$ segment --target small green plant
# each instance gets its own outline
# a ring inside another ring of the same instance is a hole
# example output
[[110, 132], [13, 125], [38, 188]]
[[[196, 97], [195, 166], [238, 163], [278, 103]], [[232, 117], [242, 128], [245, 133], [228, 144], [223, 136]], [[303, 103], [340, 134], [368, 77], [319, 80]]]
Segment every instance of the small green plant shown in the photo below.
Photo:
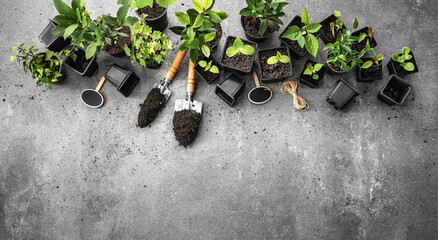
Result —
[[131, 39], [132, 49], [125, 45], [124, 48], [126, 54], [131, 57], [132, 62], [138, 61], [140, 65], [146, 67], [146, 65], [159, 64], [164, 63], [164, 58], [168, 53], [171, 49], [172, 45], [170, 40], [168, 39], [166, 35], [159, 31], [153, 31], [152, 28], [147, 25], [145, 19], [146, 15], [142, 14], [140, 22], [135, 23], [132, 29], [131, 35]]
[[229, 57], [232, 57], [236, 55], [237, 54], [251, 55], [254, 54], [255, 49], [250, 45], [245, 45], [242, 40], [238, 37], [237, 37], [234, 42], [232, 46], [228, 47], [226, 51], [226, 55]]
[[414, 71], [415, 67], [413, 63], [411, 62], [405, 62], [408, 60], [412, 59], [412, 55], [410, 53], [410, 48], [408, 47], [403, 47], [400, 55], [396, 53], [392, 53], [391, 58], [393, 61], [397, 62], [407, 71]]
[[374, 53], [374, 57], [370, 60], [363, 63], [360, 67], [363, 69], [367, 69], [373, 66], [380, 66], [381, 64], [381, 62], [384, 58], [383, 54], [380, 54], [376, 55], [376, 53], [374, 49], [372, 49], [373, 53]]
[[182, 12], [175, 12], [176, 18], [182, 26], [176, 26], [169, 28], [174, 33], [181, 36], [182, 43], [179, 48], [180, 51], [185, 51], [190, 50], [190, 58], [192, 62], [196, 62], [200, 56], [210, 57], [211, 49], [206, 43], [212, 41], [216, 36], [217, 24], [228, 18], [228, 14], [222, 11], [213, 11], [214, 1], [210, 0], [198, 1], [200, 0], [192, 0], [194, 7], [193, 9], [188, 9], [186, 13]]
[[308, 63], [307, 62], [306, 67], [303, 73], [305, 75], [311, 76], [314, 80], [318, 80], [319, 78], [318, 71], [320, 71], [323, 66], [323, 64], [318, 63], [314, 65], [311, 64], [313, 63]]
[[318, 32], [322, 25], [318, 23], [310, 23], [308, 12], [306, 8], [304, 8], [301, 19], [301, 21], [304, 25], [303, 27], [299, 27], [295, 25], [288, 28], [288, 30], [284, 33], [282, 37], [293, 41], [297, 41], [301, 48], [306, 47], [307, 51], [313, 56], [316, 57], [318, 52], [319, 46], [318, 39], [312, 34]]
[[284, 63], [286, 64], [290, 62], [290, 58], [286, 55], [282, 55], [278, 50], [275, 56], [271, 56], [267, 61], [268, 64], [271, 65], [277, 65], [278, 62]]
[[239, 14], [242, 16], [251, 16], [255, 20], [260, 20], [260, 25], [259, 32], [262, 36], [266, 31], [269, 28], [275, 31], [278, 31], [283, 23], [279, 18], [285, 16], [284, 9], [290, 4], [283, 0], [246, 0], [247, 6], [241, 10]]
[[58, 80], [62, 75], [59, 71], [63, 61], [62, 54], [68, 54], [70, 50], [64, 50], [58, 53], [54, 53], [47, 51], [44, 53], [37, 53], [36, 43], [28, 47], [24, 47], [24, 44], [19, 44], [11, 48], [14, 54], [11, 58], [11, 62], [15, 60], [20, 64], [22, 64], [25, 73], [30, 70], [32, 77], [36, 79], [37, 86], [46, 85], [47, 88], [52, 89], [51, 84], [52, 83], [58, 82]]
[[373, 29], [370, 27], [368, 28], [366, 33], [364, 32], [360, 33], [359, 37], [358, 42], [362, 42], [367, 36], [370, 40], [371, 39], [373, 38], [375, 33]]
[[199, 63], [199, 64], [203, 69], [204, 67], [204, 71], [206, 72], [210, 71], [209, 72], [217, 74], [219, 73], [219, 70], [217, 66], [213, 65], [213, 62], [211, 61], [207, 63], [205, 60], [201, 60]]
[[143, 8], [147, 6], [152, 8], [153, 6], [154, 1], [159, 5], [165, 8], [177, 2], [177, 0], [117, 0], [118, 4], [122, 4], [122, 5], [130, 7], [132, 9], [138, 9]]
[[335, 32], [342, 30], [344, 23], [342, 19], [341, 18], [341, 12], [336, 10], [334, 10], [334, 15], [337, 19], [333, 22], [330, 23], [330, 28], [333, 36], [335, 36]]

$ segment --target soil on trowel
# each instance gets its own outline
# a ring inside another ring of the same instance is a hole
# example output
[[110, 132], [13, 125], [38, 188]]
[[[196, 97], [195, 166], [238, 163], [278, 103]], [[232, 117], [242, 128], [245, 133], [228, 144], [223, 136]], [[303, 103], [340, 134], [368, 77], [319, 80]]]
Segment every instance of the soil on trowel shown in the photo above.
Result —
[[[111, 45], [105, 44], [102, 50], [107, 53], [112, 54], [118, 53], [124, 51], [123, 47], [116, 43], [114, 43], [114, 40], [112, 40], [113, 44]], [[120, 32], [124, 33], [128, 35], [128, 37], [121, 37], [119, 38], [123, 41], [124, 45], [129, 45], [131, 42], [131, 32], [129, 27], [125, 26], [124, 25], [120, 31]]]
[[[255, 53], [255, 51], [253, 55], [248, 56], [240, 53], [230, 58], [224, 53], [222, 61], [223, 64], [227, 66], [245, 71], [247, 71], [251, 69], [253, 61], [253, 57]], [[234, 44], [235, 38], [230, 37], [227, 42], [225, 48], [226, 49], [227, 49]], [[245, 45], [251, 45], [255, 49], [256, 45], [243, 40], [241, 41], [243, 41]]]
[[283, 77], [288, 76], [291, 74], [290, 69], [290, 64], [288, 63], [284, 63], [278, 62], [277, 64], [269, 65], [267, 62], [270, 57], [275, 56], [276, 56], [278, 50], [282, 55], [286, 55], [287, 57], [287, 51], [284, 49], [273, 49], [275, 50], [264, 51], [259, 53], [260, 55], [260, 61], [261, 71], [263, 79], [270, 79], [279, 78]]
[[259, 38], [265, 37], [269, 37], [274, 31], [270, 28], [268, 27], [264, 34], [262, 36], [259, 31], [261, 23], [260, 19], [258, 19], [254, 20], [251, 16], [245, 16], [247, 17], [242, 17], [244, 31], [251, 36]]
[[158, 88], [153, 88], [150, 92], [141, 107], [138, 117], [138, 126], [142, 128], [147, 126], [153, 121], [164, 106], [166, 102], [166, 100], [165, 95], [162, 94]]
[[153, 6], [152, 8], [148, 6], [144, 7], [145, 8], [138, 9], [138, 12], [141, 14], [139, 15], [145, 14], [147, 15], [146, 19], [154, 19], [159, 17], [165, 12], [166, 8], [162, 7], [159, 5], [154, 1]]
[[193, 110], [183, 110], [181, 111], [175, 112], [173, 120], [173, 128], [175, 136], [177, 140], [181, 145], [185, 147], [192, 143], [196, 137], [201, 119], [201, 115]]

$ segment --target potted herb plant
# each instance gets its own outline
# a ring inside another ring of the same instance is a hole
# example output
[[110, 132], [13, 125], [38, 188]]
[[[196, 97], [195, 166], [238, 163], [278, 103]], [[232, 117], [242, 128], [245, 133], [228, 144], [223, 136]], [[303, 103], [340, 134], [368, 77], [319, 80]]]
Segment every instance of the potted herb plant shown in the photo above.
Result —
[[263, 83], [279, 82], [287, 78], [292, 76], [292, 64], [290, 58], [289, 52], [287, 47], [279, 47], [281, 48], [276, 48], [264, 50], [258, 50], [258, 60], [260, 65], [259, 70], [259, 74]]
[[224, 68], [230, 71], [233, 71], [243, 75], [250, 73], [254, 62], [255, 56], [255, 51], [257, 48], [257, 44], [253, 42], [245, 40], [242, 41], [239, 37], [227, 36], [226, 43], [222, 55], [221, 63]]
[[346, 28], [342, 19], [341, 18], [341, 12], [335, 10], [334, 13], [321, 22], [320, 23], [322, 26], [320, 30], [320, 36], [324, 43], [324, 44], [333, 43], [337, 40], [338, 35], [342, 34], [343, 30], [346, 29]]
[[384, 85], [382, 89], [379, 93], [378, 98], [384, 102], [391, 106], [395, 104], [398, 105], [403, 105], [407, 97], [410, 93], [412, 90], [412, 86], [407, 82], [401, 78], [396, 75], [392, 74], [389, 79]]
[[286, 2], [286, 0], [246, 0], [247, 6], [240, 11], [241, 19], [241, 23], [244, 30], [246, 38], [252, 41], [257, 42], [261, 42], [267, 39], [271, 36], [274, 31], [278, 31], [283, 23], [279, 18], [285, 16], [284, 10], [285, 10], [289, 3]]
[[45, 44], [46, 48], [53, 52], [57, 52], [62, 50], [66, 47], [70, 45], [70, 41], [69, 39], [65, 39], [62, 37], [54, 35], [53, 32], [57, 25], [57, 23], [50, 19], [49, 18], [49, 23], [43, 31], [38, 37], [41, 42]]
[[145, 17], [146, 16], [142, 15], [140, 22], [135, 23], [132, 29], [131, 39], [132, 43], [132, 47], [130, 49], [126, 44], [124, 47], [125, 53], [131, 57], [132, 62], [137, 62], [141, 65], [145, 67], [154, 69], [159, 68], [164, 61], [164, 57], [168, 54], [172, 46], [171, 42], [166, 35], [159, 31], [153, 29], [146, 24]]
[[11, 48], [14, 54], [11, 58], [11, 62], [12, 61], [16, 60], [19, 64], [23, 66], [25, 74], [29, 69], [32, 76], [36, 81], [37, 86], [41, 86], [44, 85], [51, 90], [52, 88], [52, 83], [56, 84], [61, 82], [65, 79], [66, 73], [65, 69], [63, 66], [63, 54], [68, 54], [69, 50], [64, 50], [57, 53], [53, 53], [47, 50], [47, 52], [37, 53], [36, 44], [32, 45], [28, 47], [24, 47], [24, 44], [19, 44]]
[[375, 34], [374, 30], [370, 27], [365, 27], [351, 34], [354, 36], [355, 36], [359, 37], [358, 42], [353, 45], [352, 47], [354, 50], [361, 51], [365, 46], [367, 40], [369, 41], [370, 45], [371, 48], [375, 48], [377, 45], [377, 43], [374, 36]]
[[306, 63], [304, 68], [299, 77], [300, 82], [312, 88], [316, 88], [321, 83], [325, 76], [327, 70], [325, 66], [323, 64], [319, 63], [316, 62], [309, 59]]
[[[328, 74], [339, 74], [347, 72], [351, 70], [357, 64], [363, 63], [362, 57], [368, 52], [373, 50], [370, 46], [368, 40], [366, 43], [365, 48], [360, 51], [354, 50], [353, 51], [352, 46], [358, 41], [359, 37], [355, 36], [352, 36], [350, 30], [344, 29], [342, 34], [338, 35], [337, 41], [333, 43], [329, 43], [324, 47], [324, 51], [328, 50], [326, 62], [328, 69]], [[353, 31], [358, 27], [358, 21], [356, 17], [353, 26]]]
[[384, 57], [381, 53], [377, 55], [374, 49], [373, 50], [374, 56], [371, 58], [363, 58], [364, 63], [360, 64], [357, 65], [356, 70], [356, 80], [359, 82], [370, 82], [375, 80], [382, 79], [383, 73], [382, 60], [383, 62]]
[[404, 77], [410, 74], [418, 72], [418, 68], [415, 60], [413, 52], [411, 51], [409, 47], [403, 47], [401, 53], [402, 54], [392, 53], [390, 62], [387, 65], [388, 71], [392, 74], [394, 74], [400, 77]]
[[310, 23], [308, 12], [305, 7], [301, 17], [297, 16], [291, 21], [286, 29], [281, 33], [279, 38], [282, 44], [288, 47], [292, 52], [292, 57], [297, 59], [306, 55], [307, 51], [314, 57], [316, 57], [318, 52], [319, 47], [319, 43], [317, 38], [314, 34], [318, 33], [322, 25], [318, 23]]
[[209, 84], [216, 80], [220, 75], [220, 70], [218, 65], [216, 61], [212, 56], [211, 58], [207, 58], [198, 62], [198, 63], [195, 67], [195, 71], [199, 77], [206, 81]]
[[131, 9], [135, 9], [136, 14], [140, 17], [144, 14], [147, 16], [145, 20], [150, 27], [155, 30], [162, 32], [167, 28], [168, 24], [167, 7], [177, 2], [177, 0], [118, 0], [118, 3], [131, 8]]
[[188, 9], [186, 13], [182, 12], [175, 12], [176, 18], [182, 26], [176, 26], [169, 28], [174, 33], [181, 36], [182, 43], [179, 48], [180, 51], [185, 51], [190, 50], [190, 60], [195, 63], [199, 58], [204, 56], [208, 58], [220, 39], [221, 35], [220, 34], [218, 39], [218, 33], [222, 34], [222, 30], [220, 32], [216, 29], [220, 26], [219, 24], [229, 16], [224, 11], [213, 11], [214, 1], [210, 0], [205, 0], [201, 2], [198, 0], [193, 0], [194, 9]]

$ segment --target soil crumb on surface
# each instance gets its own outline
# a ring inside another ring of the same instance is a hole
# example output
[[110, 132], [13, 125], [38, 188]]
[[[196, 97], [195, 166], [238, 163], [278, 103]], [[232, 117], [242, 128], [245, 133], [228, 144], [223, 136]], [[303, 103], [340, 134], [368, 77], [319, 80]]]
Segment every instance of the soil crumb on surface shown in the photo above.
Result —
[[142, 128], [147, 126], [153, 121], [164, 106], [166, 102], [166, 100], [165, 95], [162, 94], [158, 88], [153, 88], [150, 92], [141, 107], [138, 117], [138, 126]]
[[199, 126], [201, 119], [201, 115], [195, 111], [189, 110], [182, 110], [175, 113], [173, 120], [173, 128], [175, 136], [180, 145], [185, 146], [185, 147], [193, 142], [198, 132]]

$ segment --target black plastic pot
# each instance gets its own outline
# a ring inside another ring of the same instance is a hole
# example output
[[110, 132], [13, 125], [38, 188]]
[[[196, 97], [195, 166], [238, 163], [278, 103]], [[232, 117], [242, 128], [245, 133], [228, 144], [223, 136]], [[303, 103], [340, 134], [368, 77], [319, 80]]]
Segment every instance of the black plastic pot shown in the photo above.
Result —
[[[305, 52], [304, 54], [302, 53], [297, 52], [297, 50], [290, 45], [285, 38], [282, 38], [282, 37], [289, 27], [295, 25], [294, 22], [298, 21], [301, 22], [301, 17], [299, 16], [295, 16], [292, 20], [283, 31], [279, 36], [279, 39], [281, 43], [281, 46], [287, 46], [290, 50], [290, 54], [292, 58], [297, 59], [298, 59], [307, 55], [308, 51], [305, 49], [304, 48]], [[319, 35], [319, 33], [317, 33], [316, 37], [320, 36]]]
[[215, 93], [221, 98], [228, 104], [232, 107], [236, 102], [237, 97], [243, 92], [245, 86], [245, 82], [244, 82], [236, 75], [231, 73], [223, 83], [217, 85], [216, 88]]
[[259, 66], [259, 68], [258, 69], [260, 78], [263, 83], [269, 83], [278, 82], [282, 81], [287, 78], [292, 77], [293, 73], [292, 68], [292, 61], [289, 62], [290, 74], [288, 75], [277, 78], [272, 78], [268, 79], [263, 77], [262, 70], [262, 63], [260, 58], [260, 54], [267, 51], [279, 50], [284, 49], [287, 54], [288, 57], [291, 58], [290, 53], [287, 47], [280, 47], [278, 48], [274, 48], [263, 50], [259, 50], [257, 55]]
[[241, 25], [244, 31], [245, 35], [246, 38], [251, 41], [258, 43], [262, 42], [268, 39], [272, 34], [265, 37], [259, 37], [253, 36], [249, 34], [245, 31], [244, 24], [243, 16], [241, 16]]
[[325, 64], [325, 65], [327, 68], [327, 73], [331, 75], [338, 75], [349, 72], [350, 71], [339, 71], [331, 67], [332, 66], [328, 63]]
[[[161, 16], [158, 17], [153, 19], [145, 19], [148, 26], [149, 26], [154, 30], [156, 30], [162, 32], [167, 28], [168, 24], [167, 7], [166, 9]], [[141, 14], [137, 10], [135, 11], [139, 18], [141, 18]]]
[[336, 108], [334, 109], [340, 110], [349, 102], [355, 97], [359, 95], [358, 91], [357, 91], [351, 86], [343, 80], [339, 79], [337, 82], [337, 84], [327, 99], [327, 102], [331, 104]]
[[[95, 73], [98, 68], [97, 60], [97, 56], [95, 54], [92, 58], [82, 63], [82, 68], [85, 70], [81, 71], [80, 71], [75, 68], [74, 67], [73, 63], [74, 63], [73, 59], [70, 57], [67, 58], [64, 63], [66, 67], [70, 69], [80, 75], [83, 76], [91, 77]], [[80, 61], [82, 55], [85, 59], [85, 52], [83, 49], [79, 49], [76, 53], [76, 55], [78, 55], [77, 61]], [[73, 51], [73, 47], [72, 50], [70, 51]]]
[[[378, 70], [378, 76], [374, 77], [367, 77], [363, 75], [363, 68], [362, 70], [358, 64], [356, 67], [356, 78], [357, 82], [371, 82], [377, 80], [382, 79], [383, 75], [383, 65], [380, 65]], [[363, 58], [362, 60], [365, 62], [373, 59], [371, 58]]]
[[414, 65], [414, 70], [410, 72], [405, 70], [401, 67], [401, 71], [397, 71], [397, 66], [401, 65], [398, 62], [394, 62], [391, 58], [387, 66], [387, 68], [390, 73], [398, 76], [402, 78], [413, 73], [414, 73], [418, 72], [418, 68], [415, 60], [413, 52], [411, 50], [410, 55], [412, 55], [412, 59], [410, 60]]
[[[220, 39], [221, 39], [223, 35], [223, 31], [222, 27], [220, 23], [217, 23], [217, 26], [216, 33], [221, 35], [218, 36], [220, 36], [218, 41], [214, 45], [210, 46], [211, 50], [212, 53], [216, 51], [218, 44], [219, 46]], [[208, 45], [208, 43], [205, 44]], [[215, 37], [216, 38], [218, 35]]]
[[[326, 34], [325, 36], [324, 30], [323, 32], [321, 28], [320, 31], [320, 36], [324, 44], [333, 43], [336, 41], [338, 35], [332, 40], [329, 39]], [[332, 14], [321, 22], [319, 23], [322, 25], [330, 24], [330, 22], [332, 22], [336, 21], [337, 18]], [[343, 31], [343, 29], [346, 29], [345, 25], [344, 25], [341, 31]]]
[[[325, 66], [321, 66], [323, 67], [317, 73], [319, 77], [318, 80], [314, 80], [311, 76], [305, 75], [304, 74], [304, 70], [306, 69], [306, 65], [309, 63], [313, 63], [311, 64], [314, 65], [318, 63], [309, 59], [310, 60], [307, 60], [299, 77], [300, 84], [301, 83], [302, 83], [312, 88], [314, 88], [318, 87], [326, 75], [327, 69]], [[308, 76], [309, 78], [306, 77]]]
[[48, 48], [50, 51], [57, 52], [61, 51], [71, 43], [71, 39], [67, 38], [65, 41], [63, 37], [61, 37], [53, 35], [53, 31], [57, 25], [53, 20], [49, 19], [49, 23], [43, 31], [38, 37], [41, 42], [45, 44], [46, 48]]
[[[369, 28], [370, 27], [365, 27], [361, 29], [352, 33], [352, 36], [358, 36], [362, 33], [367, 33], [367, 32]], [[377, 46], [377, 43], [375, 39], [375, 36], [372, 36], [374, 37], [370, 39], [369, 44], [370, 42], [370, 47], [373, 48]], [[364, 39], [366, 40], [362, 40], [365, 41], [369, 38]]]
[[[198, 77], [199, 77], [205, 81], [209, 84], [210, 84], [220, 77], [220, 73], [216, 74], [215, 75], [212, 79], [208, 80], [204, 78], [204, 77], [199, 70], [203, 68], [199, 65], [199, 62], [198, 62], [195, 67], [195, 71]], [[201, 60], [205, 60], [208, 64], [211, 60], [213, 62], [211, 63], [218, 67], [219, 71], [222, 69], [221, 65], [217, 62], [215, 58], [211, 55], [210, 58], [205, 58]]]
[[232, 36], [228, 36], [226, 39], [224, 48], [222, 54], [221, 62], [220, 63], [225, 70], [238, 74], [242, 75], [246, 75], [250, 73], [251, 72], [254, 65], [254, 62], [256, 54], [258, 48], [258, 44], [249, 40], [241, 39], [244, 43], [244, 44], [248, 44], [250, 43], [255, 45], [254, 50], [255, 50], [253, 55], [252, 58], [251, 68], [248, 70], [243, 70], [226, 65], [223, 62], [224, 57], [226, 56], [227, 44], [230, 41], [235, 41], [233, 40], [237, 37]]
[[392, 105], [396, 104], [397, 105], [403, 105], [407, 97], [410, 93], [412, 90], [412, 86], [407, 82], [401, 78], [395, 75], [391, 75], [389, 79], [385, 84], [380, 92], [379, 91], [378, 98], [381, 100], [391, 106]]
[[114, 64], [108, 71], [105, 75], [106, 79], [114, 85], [120, 93], [126, 97], [128, 97], [138, 83], [140, 79], [139, 78], [134, 72], [130, 70], [126, 70], [116, 64]]

